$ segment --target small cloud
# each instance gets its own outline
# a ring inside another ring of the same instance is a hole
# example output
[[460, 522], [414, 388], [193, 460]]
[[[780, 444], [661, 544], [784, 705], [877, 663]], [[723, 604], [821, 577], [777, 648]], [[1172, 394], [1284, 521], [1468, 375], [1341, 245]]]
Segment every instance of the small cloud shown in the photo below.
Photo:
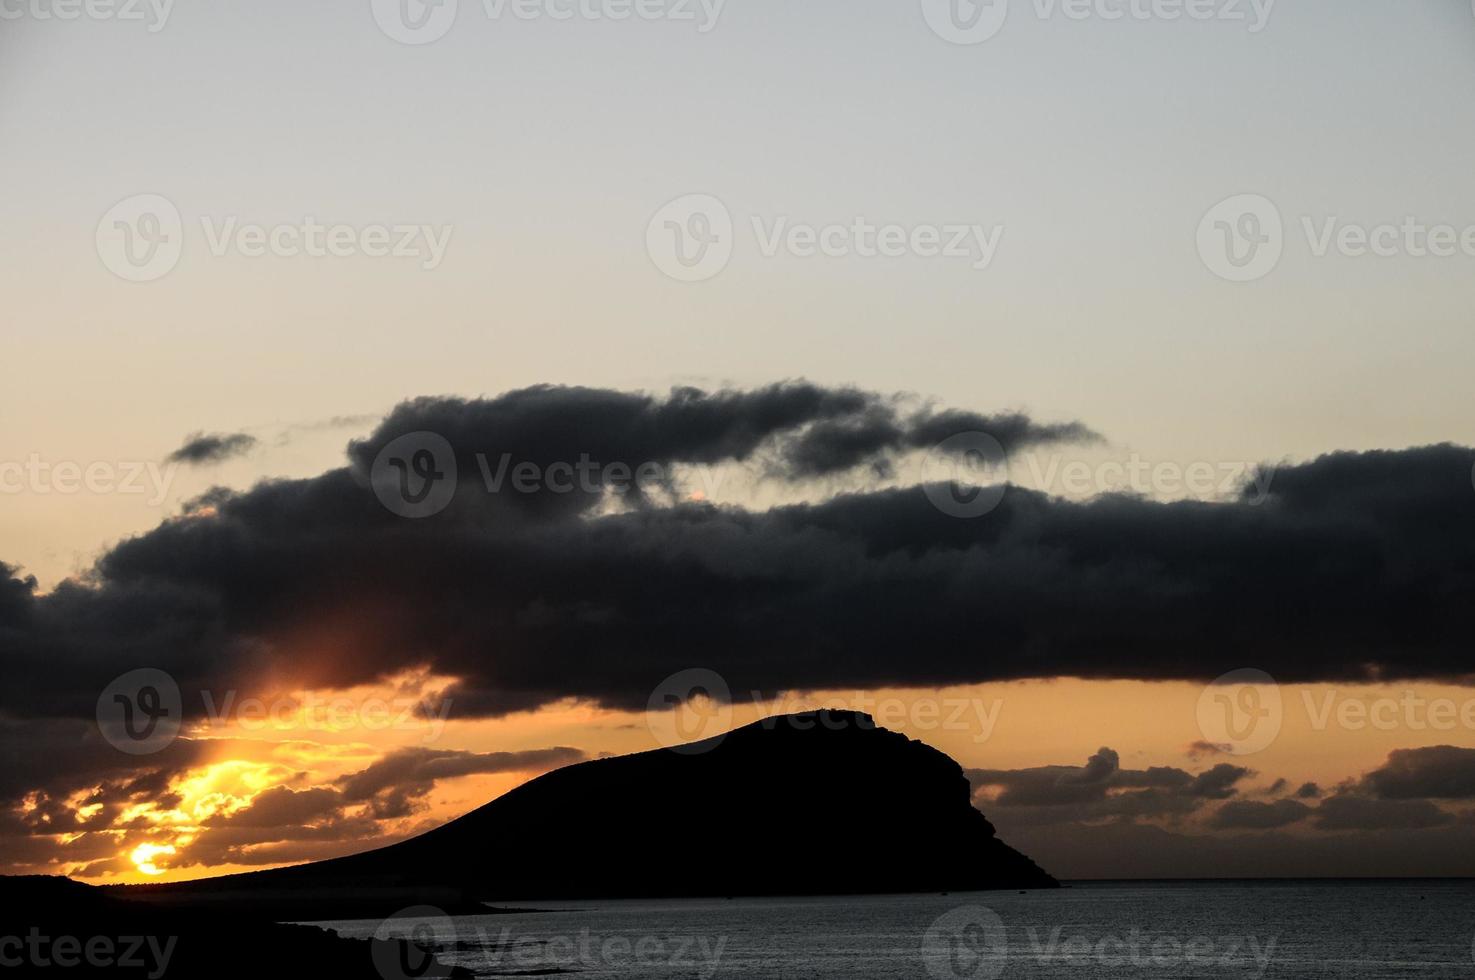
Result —
[[1297, 790], [1295, 796], [1300, 799], [1317, 799], [1322, 795], [1322, 791], [1319, 785], [1314, 782], [1306, 782]]
[[1189, 744], [1185, 754], [1191, 759], [1197, 759], [1201, 757], [1228, 754], [1231, 747], [1227, 745], [1202, 740], [1198, 740]]
[[219, 433], [209, 434], [196, 432], [188, 437], [183, 445], [167, 457], [168, 462], [189, 465], [207, 465], [221, 462], [248, 452], [257, 445], [257, 438], [244, 433]]

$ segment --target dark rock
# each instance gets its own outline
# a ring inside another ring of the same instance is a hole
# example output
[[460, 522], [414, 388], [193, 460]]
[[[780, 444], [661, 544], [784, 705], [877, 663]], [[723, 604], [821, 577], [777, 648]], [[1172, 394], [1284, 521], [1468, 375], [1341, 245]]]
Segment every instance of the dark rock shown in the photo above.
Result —
[[[0, 936], [6, 940], [0, 954], [6, 976], [133, 977], [155, 980], [260, 980], [264, 977], [333, 977], [345, 980], [383, 980], [374, 965], [372, 942], [346, 939], [317, 927], [279, 924], [223, 910], [203, 910], [183, 905], [161, 908], [117, 898], [106, 891], [56, 876], [0, 877]], [[380, 955], [407, 955], [412, 962], [423, 962], [424, 953], [396, 943], [380, 943]], [[469, 971], [444, 967], [431, 971], [442, 980], [471, 980]]]
[[209, 892], [308, 891], [324, 894], [400, 893], [406, 906], [436, 892], [487, 900], [922, 892], [1059, 887], [1052, 877], [996, 837], [994, 827], [971, 803], [970, 788], [958, 762], [922, 743], [877, 727], [869, 715], [837, 711], [773, 717], [681, 751], [661, 750], [577, 764], [545, 775], [427, 834], [387, 848], [321, 863], [167, 887], [164, 892], [206, 900]]

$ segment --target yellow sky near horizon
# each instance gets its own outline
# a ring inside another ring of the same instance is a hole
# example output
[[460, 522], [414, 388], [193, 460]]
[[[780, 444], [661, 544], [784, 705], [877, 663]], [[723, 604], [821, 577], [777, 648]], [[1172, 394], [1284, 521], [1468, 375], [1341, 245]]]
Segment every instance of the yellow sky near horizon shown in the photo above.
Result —
[[[755, 701], [740, 697], [731, 708], [703, 714], [708, 726], [695, 734], [710, 735], [772, 715], [828, 707], [866, 711], [882, 725], [941, 749], [966, 768], [1009, 770], [1052, 765], [1079, 767], [1102, 746], [1118, 751], [1124, 770], [1163, 766], [1198, 772], [1223, 761], [1255, 770], [1241, 785], [1240, 797], [1255, 799], [1281, 778], [1293, 788], [1310, 780], [1327, 791], [1376, 767], [1395, 749], [1447, 744], [1475, 747], [1475, 689], [1443, 685], [1283, 685], [1277, 735], [1261, 750], [1243, 756], [1205, 752], [1198, 708], [1205, 689], [1198, 684], [1061, 679], [958, 687], [937, 690], [827, 691]], [[119, 836], [119, 851], [133, 857], [128, 871], [86, 878], [98, 884], [182, 880], [319, 859], [363, 849], [365, 842], [346, 831], [338, 840], [330, 832], [294, 859], [263, 864], [199, 863], [190, 850], [211, 817], [245, 811], [267, 789], [327, 787], [397, 750], [418, 748], [459, 752], [521, 752], [557, 746], [577, 747], [589, 757], [643, 751], [661, 746], [669, 718], [644, 714], [565, 704], [497, 719], [454, 720], [438, 731], [433, 720], [371, 730], [350, 712], [329, 726], [322, 719], [283, 715], [276, 723], [235, 719], [189, 733], [220, 743], [222, 754], [177, 776], [170, 787], [178, 805], [143, 804], [123, 814], [136, 830]], [[418, 833], [472, 810], [538, 774], [537, 770], [460, 776], [438, 780], [414, 814], [374, 825], [378, 833], [396, 837]], [[401, 687], [375, 692], [361, 688], [343, 702], [361, 705], [394, 698]], [[81, 864], [57, 869], [75, 875]]]

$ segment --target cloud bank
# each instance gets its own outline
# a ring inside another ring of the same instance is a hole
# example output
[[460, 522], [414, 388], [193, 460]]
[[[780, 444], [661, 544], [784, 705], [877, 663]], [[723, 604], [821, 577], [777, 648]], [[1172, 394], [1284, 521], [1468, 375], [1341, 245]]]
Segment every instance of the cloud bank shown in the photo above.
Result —
[[[91, 717], [97, 692], [122, 671], [147, 664], [179, 679], [188, 712], [205, 689], [252, 689], [268, 675], [326, 688], [369, 683], [415, 667], [455, 679], [456, 717], [497, 715], [574, 698], [618, 708], [642, 707], [659, 680], [696, 662], [722, 673], [736, 692], [943, 685], [1050, 676], [1205, 680], [1252, 662], [1284, 681], [1467, 678], [1475, 608], [1467, 599], [1475, 579], [1475, 450], [1447, 445], [1388, 452], [1340, 453], [1277, 469], [1266, 498], [1169, 504], [1121, 494], [1074, 502], [1011, 486], [991, 512], [972, 520], [949, 516], [921, 486], [890, 486], [760, 511], [690, 500], [679, 491], [683, 466], [745, 464], [789, 482], [892, 471], [907, 454], [966, 432], [986, 432], [1008, 451], [1097, 438], [1082, 423], [1042, 424], [1018, 413], [988, 415], [940, 409], [870, 392], [795, 383], [748, 391], [675, 390], [667, 396], [541, 386], [488, 399], [424, 398], [401, 405], [369, 437], [348, 446], [348, 465], [311, 479], [268, 481], [246, 491], [214, 490], [183, 515], [106, 552], [90, 575], [43, 596], [13, 568], [0, 572], [0, 709], [12, 717]], [[377, 460], [395, 440], [427, 431], [450, 446], [458, 479], [446, 509], [419, 521], [384, 508], [371, 490]], [[488, 490], [483, 478], [488, 458], [542, 470], [582, 460], [663, 466], [657, 485], [613, 493], [605, 467], [580, 487]]]

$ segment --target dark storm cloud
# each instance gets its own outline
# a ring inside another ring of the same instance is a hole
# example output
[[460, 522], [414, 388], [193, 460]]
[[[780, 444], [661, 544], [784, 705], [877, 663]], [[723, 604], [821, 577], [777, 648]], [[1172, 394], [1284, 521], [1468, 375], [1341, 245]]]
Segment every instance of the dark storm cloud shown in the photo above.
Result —
[[820, 421], [784, 445], [782, 459], [791, 478], [824, 476], [869, 464], [879, 472], [889, 475], [891, 455], [907, 451], [929, 449], [960, 433], [984, 432], [1012, 450], [1053, 442], [1087, 443], [1100, 441], [1100, 437], [1082, 424], [1040, 425], [1022, 414], [983, 415], [954, 411], [923, 411], [901, 418], [891, 406], [877, 403], [848, 418]]
[[1324, 799], [1315, 811], [1315, 824], [1318, 829], [1326, 831], [1364, 830], [1383, 831], [1424, 829], [1445, 826], [1454, 822], [1455, 817], [1426, 799], [1398, 799], [1388, 800], [1343, 793]]
[[206, 826], [273, 828], [308, 825], [329, 817], [337, 817], [345, 804], [341, 794], [331, 788], [319, 787], [295, 790], [287, 786], [276, 786], [263, 791], [254, 797], [249, 807], [231, 814], [209, 818], [205, 822]]
[[216, 434], [195, 433], [187, 438], [185, 443], [167, 457], [167, 462], [191, 465], [203, 465], [217, 463], [246, 453], [256, 446], [258, 439], [246, 433]]
[[1366, 774], [1362, 780], [1362, 787], [1370, 794], [1384, 800], [1433, 799], [1458, 800], [1475, 800], [1475, 749], [1445, 745], [1392, 751], [1383, 766]]
[[1322, 794], [1321, 786], [1314, 782], [1306, 782], [1296, 790], [1295, 797], [1298, 799], [1318, 799]]
[[[1049, 676], [1207, 680], [1250, 662], [1287, 681], [1465, 677], [1475, 575], [1475, 451], [1451, 446], [1332, 456], [1277, 470], [1262, 503], [1254, 492], [1222, 503], [1164, 503], [1118, 494], [1077, 503], [1011, 487], [995, 510], [973, 521], [943, 514], [918, 486], [842, 494], [814, 503], [754, 511], [661, 495], [487, 491], [480, 472], [487, 456], [543, 465], [580, 460], [672, 466], [747, 464], [794, 479], [851, 467], [864, 476], [957, 427], [993, 427], [1012, 448], [1090, 435], [1082, 426], [941, 411], [865, 391], [795, 383], [748, 391], [675, 390], [667, 398], [592, 389], [539, 387], [486, 400], [422, 399], [399, 406], [370, 437], [350, 445], [348, 466], [311, 479], [265, 482], [246, 492], [213, 491], [188, 513], [111, 549], [88, 578], [41, 596], [12, 569], [0, 579], [0, 706], [12, 716], [90, 716], [102, 686], [134, 666], [161, 667], [180, 681], [187, 715], [200, 713], [203, 689], [254, 691], [263, 676], [299, 676], [318, 687], [370, 683], [417, 665], [463, 680], [450, 694], [454, 717], [507, 713], [570, 698], [641, 709], [658, 681], [693, 664], [719, 671], [734, 692], [939, 685]], [[423, 521], [400, 518], [381, 505], [367, 484], [376, 458], [393, 439], [433, 431], [453, 446], [460, 481], [448, 509]]]
[[[1011, 453], [1044, 444], [1100, 440], [1082, 423], [1040, 424], [1017, 412], [990, 416], [917, 406], [912, 399], [847, 388], [832, 388], [792, 381], [749, 391], [675, 389], [666, 397], [598, 389], [540, 386], [489, 399], [421, 398], [397, 406], [372, 435], [349, 445], [350, 462], [356, 474], [367, 474], [380, 450], [399, 437], [431, 431], [451, 443], [462, 479], [486, 470], [503, 456], [544, 469], [588, 458], [605, 466], [759, 464], [766, 474], [786, 480], [804, 480], [859, 469], [888, 473], [899, 454], [928, 449], [954, 434], [986, 431]], [[591, 507], [600, 500], [599, 493], [512, 495], [502, 502], [522, 512], [565, 514]], [[474, 508], [485, 518], [489, 509], [482, 500]]]
[[1218, 809], [1211, 822], [1212, 826], [1222, 829], [1269, 830], [1287, 826], [1304, 820], [1316, 811], [1312, 808], [1295, 800], [1285, 799], [1270, 802], [1240, 800], [1228, 802]]
[[366, 769], [339, 782], [343, 798], [351, 802], [367, 800], [386, 789], [402, 789], [407, 786], [430, 786], [437, 780], [469, 775], [545, 771], [585, 760], [582, 750], [568, 747], [555, 747], [528, 751], [475, 753], [471, 752], [417, 748], [399, 749], [372, 764]]
[[1082, 822], [1105, 818], [1126, 819], [1185, 816], [1203, 807], [1207, 802], [1235, 796], [1238, 784], [1252, 774], [1249, 769], [1222, 763], [1197, 774], [1173, 767], [1152, 767], [1140, 770], [1122, 769], [1118, 752], [1102, 747], [1082, 767], [1051, 766], [1014, 770], [969, 769], [964, 771], [987, 813], [1027, 807], [1041, 819], [1051, 822]]

